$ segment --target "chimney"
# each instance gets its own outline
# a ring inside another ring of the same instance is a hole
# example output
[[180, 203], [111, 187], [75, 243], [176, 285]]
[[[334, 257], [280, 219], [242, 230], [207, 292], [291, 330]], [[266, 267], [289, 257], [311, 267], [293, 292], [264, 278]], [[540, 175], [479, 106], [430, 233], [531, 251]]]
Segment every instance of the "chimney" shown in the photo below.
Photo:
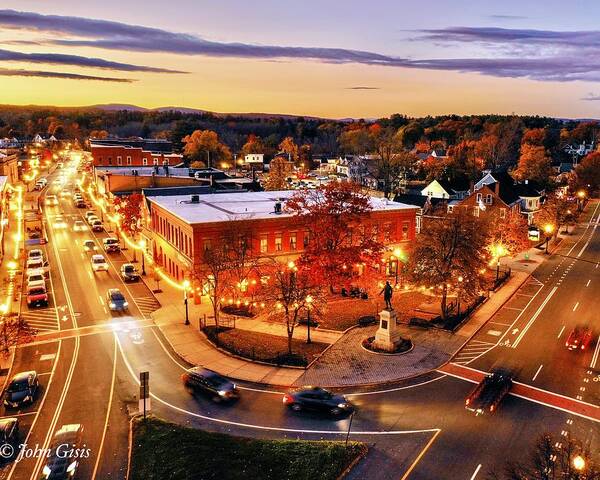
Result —
[[195, 194], [193, 195], [191, 195], [191, 203], [193, 203], [195, 204], [199, 203], [199, 195]]
[[469, 193], [473, 193], [475, 189], [475, 184], [473, 180], [470, 180], [469, 185]]
[[277, 214], [281, 214], [282, 210], [282, 204], [279, 200], [275, 202], [274, 209], [274, 213]]
[[497, 181], [495, 184], [495, 192], [496, 196], [499, 196], [500, 190], [500, 182]]

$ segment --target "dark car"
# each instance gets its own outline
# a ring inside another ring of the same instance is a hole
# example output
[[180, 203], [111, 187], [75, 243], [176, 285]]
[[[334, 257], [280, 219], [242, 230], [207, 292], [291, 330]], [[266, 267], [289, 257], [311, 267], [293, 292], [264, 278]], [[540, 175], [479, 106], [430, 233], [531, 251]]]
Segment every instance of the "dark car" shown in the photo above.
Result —
[[84, 200], [76, 200], [75, 202], [75, 206], [78, 208], [86, 208], [87, 206]]
[[125, 282], [130, 281], [135, 281], [139, 280], [139, 274], [135, 268], [133, 264], [128, 263], [121, 265], [120, 272], [121, 277]]
[[9, 408], [18, 408], [27, 403], [31, 404], [34, 402], [37, 391], [39, 387], [39, 379], [36, 371], [26, 371], [14, 375], [7, 388], [4, 398], [4, 405]]
[[124, 311], [128, 309], [128, 303], [123, 295], [119, 289], [109, 289], [107, 292], [107, 302], [111, 311]]
[[310, 387], [305, 387], [286, 393], [283, 398], [283, 404], [295, 411], [306, 410], [320, 411], [334, 415], [340, 415], [346, 413], [350, 413], [355, 409], [344, 396], [334, 394], [320, 387]]
[[239, 394], [236, 385], [213, 371], [199, 367], [195, 367], [188, 370], [181, 376], [185, 387], [193, 391], [208, 394], [214, 402], [229, 401], [239, 398]]
[[102, 222], [99, 220], [94, 220], [91, 225], [91, 227], [92, 231], [96, 232], [100, 232], [103, 231], [104, 228]]
[[[0, 444], [8, 444], [14, 446], [18, 445], [19, 435], [19, 422], [17, 418], [11, 417], [0, 419]], [[4, 460], [8, 460], [10, 457], [3, 457]]]
[[103, 239], [103, 244], [104, 250], [108, 253], [116, 253], [120, 251], [119, 239], [112, 237], [108, 237]]
[[592, 340], [592, 332], [590, 328], [586, 327], [582, 327], [578, 326], [572, 330], [568, 337], [566, 341], [566, 347], [570, 350], [585, 350], [590, 344]]
[[483, 414], [487, 412], [492, 413], [496, 411], [501, 401], [509, 392], [512, 387], [512, 378], [508, 372], [500, 371], [496, 371], [485, 376], [465, 400], [465, 408], [473, 412], [477, 415]]
[[79, 424], [71, 424], [69, 425], [63, 425], [55, 434], [51, 444], [47, 461], [42, 471], [42, 479], [49, 480], [65, 480], [74, 478], [76, 475], [80, 459], [89, 457], [89, 452], [86, 448], [82, 448], [82, 440], [83, 426]]

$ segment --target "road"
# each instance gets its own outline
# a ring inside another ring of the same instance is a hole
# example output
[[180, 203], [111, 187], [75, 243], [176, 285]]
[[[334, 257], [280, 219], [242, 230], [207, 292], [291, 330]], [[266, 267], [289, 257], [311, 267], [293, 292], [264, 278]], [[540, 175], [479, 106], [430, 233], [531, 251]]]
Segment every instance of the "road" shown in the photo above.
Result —
[[[55, 431], [66, 423], [84, 424], [84, 441], [91, 450], [91, 457], [82, 461], [79, 478], [124, 478], [127, 466], [128, 414], [137, 410], [137, 379], [140, 371], [149, 371], [153, 412], [167, 419], [211, 430], [251, 436], [307, 439], [344, 438], [350, 421], [290, 412], [283, 408], [280, 391], [242, 383], [242, 399], [232, 406], [216, 405], [205, 398], [192, 396], [182, 387], [179, 377], [187, 366], [176, 357], [155, 327], [145, 319], [158, 307], [144, 282], [124, 284], [117, 273], [125, 258], [120, 254], [109, 254], [110, 272], [92, 273], [88, 253], [83, 252], [82, 241], [91, 237], [102, 251], [101, 240], [110, 233], [73, 232], [73, 221], [81, 219], [85, 210], [75, 208], [67, 196], [57, 206], [46, 209], [50, 240], [44, 251], [50, 262], [51, 303], [47, 309], [28, 310], [23, 304], [23, 317], [42, 332], [71, 330], [68, 338], [17, 348], [12, 372], [35, 369], [41, 374], [42, 392], [32, 407], [18, 411], [25, 443], [46, 447]], [[475, 417], [464, 409], [464, 399], [474, 385], [464, 377], [439, 372], [380, 391], [346, 392], [358, 408], [352, 423], [352, 437], [373, 444], [372, 453], [352, 473], [350, 478], [405, 479], [483, 479], [489, 471], [501, 471], [507, 458], [522, 459], [538, 435], [548, 431], [560, 436], [569, 430], [598, 450], [598, 423], [575, 413], [515, 396], [508, 396], [497, 415]], [[501, 366], [513, 368], [517, 381], [598, 406], [599, 383], [593, 348], [586, 352], [568, 352], [564, 347], [564, 337], [575, 323], [588, 322], [597, 328], [598, 294], [600, 246], [597, 229], [600, 208], [588, 209], [587, 221], [546, 261], [511, 299], [454, 359], [457, 367], [485, 371]], [[2, 478], [31, 479], [38, 477], [44, 462], [35, 458], [7, 464]], [[104, 297], [108, 288], [120, 288], [130, 305], [128, 314], [110, 314]], [[52, 221], [60, 213], [67, 221], [67, 229], [55, 228]], [[97, 326], [95, 333], [76, 335]], [[1, 411], [2, 416], [16, 413]]]

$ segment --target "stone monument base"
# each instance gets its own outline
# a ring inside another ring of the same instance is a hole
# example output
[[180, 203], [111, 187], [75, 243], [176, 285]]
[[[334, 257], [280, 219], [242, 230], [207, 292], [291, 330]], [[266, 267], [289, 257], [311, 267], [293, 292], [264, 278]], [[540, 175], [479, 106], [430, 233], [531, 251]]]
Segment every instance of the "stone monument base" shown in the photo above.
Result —
[[389, 352], [396, 352], [398, 345], [403, 341], [397, 326], [397, 316], [394, 310], [383, 309], [379, 314], [380, 318], [379, 327], [375, 335], [375, 339], [372, 345], [377, 349]]

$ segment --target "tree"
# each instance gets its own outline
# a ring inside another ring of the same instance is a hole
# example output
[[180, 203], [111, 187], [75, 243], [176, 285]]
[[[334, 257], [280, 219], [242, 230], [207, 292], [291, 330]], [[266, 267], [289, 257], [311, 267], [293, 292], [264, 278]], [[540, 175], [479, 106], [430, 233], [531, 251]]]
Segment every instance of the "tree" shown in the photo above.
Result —
[[523, 133], [522, 141], [522, 145], [526, 144], [534, 146], [545, 146], [546, 137], [546, 133], [547, 133], [545, 128], [533, 128], [529, 129], [525, 129]]
[[543, 146], [538, 146], [527, 144], [523, 144], [521, 148], [521, 153], [518, 166], [514, 173], [515, 177], [520, 180], [533, 180], [543, 184], [547, 184], [552, 171], [551, 160], [546, 150]]
[[[463, 209], [458, 209], [453, 213], [447, 213], [442, 216], [427, 219], [416, 242], [409, 267], [410, 276], [415, 284], [431, 287], [441, 294], [441, 316], [445, 320], [449, 313], [449, 307], [447, 301], [448, 294], [458, 290], [460, 283], [461, 295], [468, 297], [476, 297], [481, 290], [483, 285], [479, 272], [486, 267], [489, 258], [488, 243], [489, 236], [486, 227], [485, 221], [468, 213]], [[463, 281], [458, 280], [462, 277]]]
[[265, 146], [261, 138], [253, 134], [249, 134], [245, 143], [242, 148], [239, 155], [243, 158], [249, 154], [265, 154]]
[[184, 155], [192, 162], [192, 166], [212, 166], [221, 162], [228, 162], [232, 157], [230, 150], [225, 144], [221, 143], [216, 132], [209, 130], [195, 130], [192, 134], [185, 136], [182, 140], [184, 144]]
[[575, 170], [576, 178], [576, 183], [579, 188], [585, 188], [590, 195], [600, 190], [600, 151], [594, 151], [586, 156], [576, 168]]
[[[119, 227], [123, 232], [129, 236], [135, 241], [137, 234], [141, 229], [143, 195], [139, 193], [133, 193], [131, 195], [116, 197], [114, 201], [114, 206], [120, 218]], [[136, 249], [133, 249], [133, 261], [136, 262]]]
[[312, 190], [299, 190], [285, 203], [285, 210], [292, 213], [297, 219], [298, 223], [309, 234], [309, 240], [299, 260], [299, 264], [308, 270], [318, 283], [328, 283], [331, 289], [336, 285], [344, 284], [355, 278], [358, 273], [354, 266], [361, 263], [372, 264], [380, 260], [382, 246], [364, 226], [372, 210], [370, 197], [361, 191], [360, 187], [353, 183], [341, 183], [333, 182]]
[[287, 154], [290, 161], [296, 163], [298, 159], [299, 149], [297, 144], [295, 143], [293, 138], [288, 136], [281, 141], [278, 147], [280, 152]]
[[2, 356], [9, 357], [10, 348], [33, 341], [36, 331], [27, 325], [19, 316], [8, 315], [1, 317], [2, 320], [0, 328], [0, 349]]
[[402, 133], [394, 130], [388, 127], [384, 129], [371, 127], [371, 133], [376, 159], [371, 169], [371, 175], [379, 182], [381, 182], [383, 191], [386, 198], [389, 198], [397, 184], [405, 175], [406, 170], [416, 162], [416, 158], [409, 153], [403, 150]]
[[262, 299], [268, 307], [270, 317], [283, 322], [286, 326], [288, 341], [288, 354], [292, 356], [292, 341], [295, 327], [298, 322], [300, 314], [309, 308], [318, 310], [324, 303], [324, 299], [321, 288], [305, 265], [296, 265], [293, 261], [286, 264], [273, 260], [266, 270], [269, 274], [268, 284], [263, 290]]
[[[490, 472], [490, 478], [497, 480], [595, 480], [600, 479], [600, 471], [594, 462], [589, 447], [585, 447], [582, 443], [570, 436], [566, 438], [561, 437], [558, 439], [546, 432], [538, 438], [526, 462], [508, 461], [505, 466], [504, 472]], [[577, 468], [576, 458], [581, 462], [581, 468]]]
[[536, 224], [545, 229], [547, 225], [551, 227], [552, 236], [556, 236], [563, 225], [567, 225], [572, 221], [573, 213], [573, 205], [564, 198], [560, 197], [555, 194], [553, 194], [548, 196], [540, 211], [536, 215]]
[[501, 245], [508, 256], [514, 256], [530, 248], [530, 243], [528, 239], [528, 225], [524, 215], [514, 212], [510, 212], [505, 219], [499, 218], [499, 213], [495, 213], [488, 218], [488, 225], [490, 236], [488, 244], [493, 246], [497, 245]]
[[277, 156], [270, 162], [269, 169], [269, 173], [266, 180], [265, 189], [269, 191], [287, 190], [290, 186], [287, 180], [289, 172], [288, 165], [289, 165], [285, 158], [281, 156]]

